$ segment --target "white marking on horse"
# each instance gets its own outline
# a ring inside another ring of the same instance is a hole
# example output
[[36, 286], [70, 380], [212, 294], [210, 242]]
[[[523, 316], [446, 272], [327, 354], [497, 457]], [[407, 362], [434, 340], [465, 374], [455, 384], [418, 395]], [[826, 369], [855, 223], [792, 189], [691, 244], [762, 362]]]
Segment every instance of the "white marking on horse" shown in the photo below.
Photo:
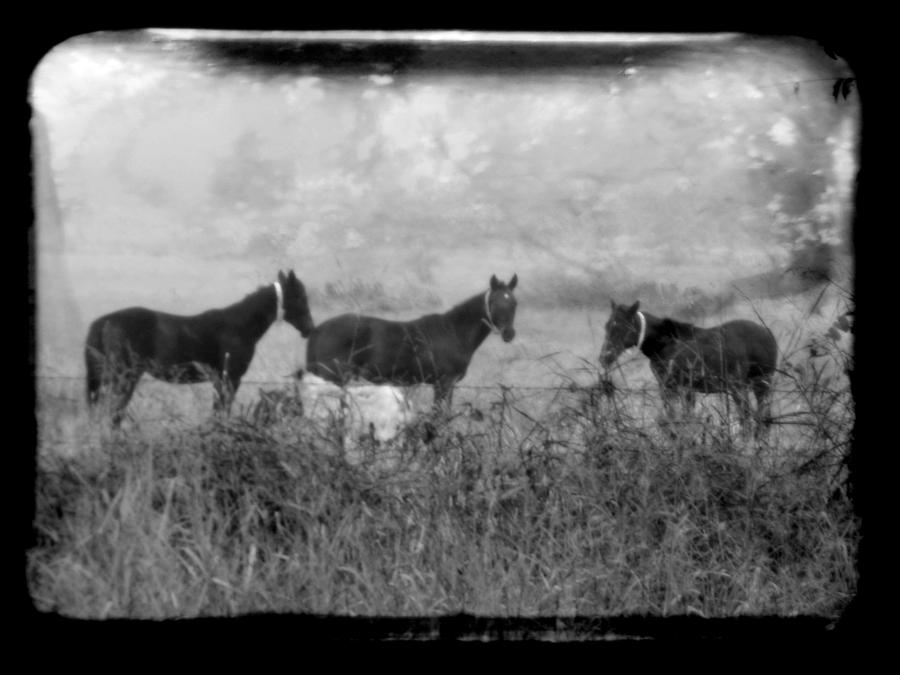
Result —
[[492, 314], [490, 310], [490, 302], [489, 302], [491, 290], [489, 289], [485, 295], [485, 312], [487, 316], [481, 320], [490, 328], [491, 332], [501, 333], [500, 329], [495, 325], [492, 319]]
[[280, 283], [276, 281], [273, 285], [276, 293], [276, 317], [275, 321], [276, 323], [284, 318], [284, 313], [283, 292]]
[[646, 335], [646, 326], [647, 328], [646, 320], [643, 314], [638, 311], [637, 315], [640, 321], [640, 329], [638, 341], [636, 346], [639, 350], [642, 345]]

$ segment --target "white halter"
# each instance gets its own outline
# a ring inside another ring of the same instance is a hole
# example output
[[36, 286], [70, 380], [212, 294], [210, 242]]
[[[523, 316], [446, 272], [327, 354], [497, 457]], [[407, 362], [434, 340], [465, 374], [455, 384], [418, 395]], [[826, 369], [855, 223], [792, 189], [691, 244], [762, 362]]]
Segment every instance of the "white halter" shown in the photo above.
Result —
[[489, 299], [491, 291], [490, 289], [486, 292], [484, 301], [485, 307], [486, 318], [482, 318], [482, 320], [490, 329], [492, 333], [501, 333], [500, 329], [495, 325], [492, 319], [492, 316], [489, 305]]
[[276, 317], [275, 321], [276, 323], [284, 318], [283, 293], [280, 283], [276, 281], [273, 285], [275, 289], [276, 295]]
[[638, 341], [636, 347], [640, 349], [646, 335], [646, 320], [643, 314], [638, 310], [637, 315], [640, 321], [640, 329]]

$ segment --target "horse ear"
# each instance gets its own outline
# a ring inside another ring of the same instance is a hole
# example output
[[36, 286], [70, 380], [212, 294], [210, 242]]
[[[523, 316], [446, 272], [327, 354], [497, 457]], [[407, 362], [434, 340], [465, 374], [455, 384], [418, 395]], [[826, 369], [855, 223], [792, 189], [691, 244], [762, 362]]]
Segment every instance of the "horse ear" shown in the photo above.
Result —
[[616, 310], [617, 305], [614, 299], [610, 298], [611, 310], [614, 311]]
[[515, 272], [507, 287], [510, 291], [514, 290], [517, 284], [518, 278], [517, 280], [517, 275]]
[[285, 283], [286, 279], [282, 271], [282, 270], [279, 269], [278, 273], [277, 278], [280, 283]]
[[640, 302], [641, 301], [637, 301], [629, 308], [628, 312], [630, 315], [634, 315], [638, 311]]
[[292, 268], [289, 272], [287, 279], [290, 280], [296, 280], [297, 278], [295, 275], [294, 271]]
[[491, 290], [493, 291], [497, 290], [500, 285], [500, 283], [496, 276], [497, 275], [492, 275], [490, 282]]

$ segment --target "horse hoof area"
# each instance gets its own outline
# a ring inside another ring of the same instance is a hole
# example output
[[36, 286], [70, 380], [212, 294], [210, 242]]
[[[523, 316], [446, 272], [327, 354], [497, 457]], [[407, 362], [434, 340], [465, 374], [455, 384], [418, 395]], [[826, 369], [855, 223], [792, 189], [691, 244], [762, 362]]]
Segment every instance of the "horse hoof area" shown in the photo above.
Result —
[[611, 379], [604, 378], [599, 381], [597, 388], [600, 394], [604, 396], [610, 397], [615, 393], [616, 389], [615, 385]]
[[437, 429], [435, 425], [429, 421], [423, 422], [423, 439], [426, 444], [432, 442], [437, 436]]

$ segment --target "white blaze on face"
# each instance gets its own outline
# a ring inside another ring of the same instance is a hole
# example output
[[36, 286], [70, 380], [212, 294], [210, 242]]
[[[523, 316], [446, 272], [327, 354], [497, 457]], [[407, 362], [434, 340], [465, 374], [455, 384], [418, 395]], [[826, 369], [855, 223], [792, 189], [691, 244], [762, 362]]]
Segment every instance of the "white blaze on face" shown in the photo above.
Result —
[[396, 437], [404, 427], [414, 421], [415, 413], [407, 400], [403, 389], [388, 385], [361, 384], [348, 386], [344, 388], [309, 373], [305, 373], [301, 382], [300, 391], [305, 416], [323, 423], [343, 419], [346, 439], [352, 443], [361, 436], [368, 434], [371, 426], [376, 440], [386, 442]]

